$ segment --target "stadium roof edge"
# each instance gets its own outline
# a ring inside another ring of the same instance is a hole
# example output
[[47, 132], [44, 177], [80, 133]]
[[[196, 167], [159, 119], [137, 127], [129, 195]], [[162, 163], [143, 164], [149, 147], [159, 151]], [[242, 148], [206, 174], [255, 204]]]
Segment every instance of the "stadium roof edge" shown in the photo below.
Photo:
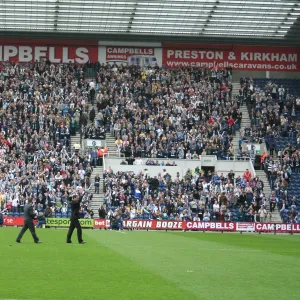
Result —
[[36, 31], [0, 31], [0, 38], [17, 38], [32, 39], [73, 40], [92, 40], [119, 41], [130, 41], [135, 40], [141, 42], [165, 42], [188, 43], [192, 43], [207, 44], [211, 43], [216, 44], [240, 44], [251, 45], [296, 46], [300, 47], [300, 38], [296, 39], [295, 40], [292, 35], [290, 38], [277, 38], [257, 37], [253, 38], [241, 37], [224, 37], [217, 35], [210, 36], [210, 35], [201, 36], [173, 35], [164, 35], [128, 34], [103, 33], [99, 34], [85, 32], [75, 33], [69, 33], [53, 31], [54, 32]]

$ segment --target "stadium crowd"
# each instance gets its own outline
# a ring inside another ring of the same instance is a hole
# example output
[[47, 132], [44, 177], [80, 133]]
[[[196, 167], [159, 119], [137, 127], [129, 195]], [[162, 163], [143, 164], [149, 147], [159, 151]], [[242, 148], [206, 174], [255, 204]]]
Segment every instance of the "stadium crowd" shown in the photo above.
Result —
[[[251, 128], [246, 128], [242, 138], [251, 143], [266, 141], [271, 157], [275, 149], [275, 141], [278, 136], [290, 138], [293, 142], [279, 151], [279, 162], [273, 163], [269, 155], [263, 161], [273, 192], [269, 199], [265, 199], [262, 182], [257, 179], [246, 180], [235, 177], [237, 186], [232, 189], [230, 178], [223, 177], [217, 182], [213, 174], [204, 174], [198, 170], [181, 178], [172, 179], [166, 174], [151, 179], [142, 174], [105, 173], [106, 205], [105, 213], [111, 214], [111, 207], [122, 205], [122, 217], [128, 217], [127, 212], [130, 205], [129, 215], [134, 205], [152, 218], [157, 216], [147, 209], [151, 203], [158, 209], [159, 217], [182, 218], [195, 218], [195, 213], [202, 219], [206, 208], [211, 215], [209, 219], [223, 219], [234, 208], [238, 208], [244, 219], [252, 219], [248, 210], [253, 211], [253, 219], [258, 217], [258, 208], [268, 200], [272, 202], [271, 211], [276, 206], [282, 211], [290, 207], [295, 210], [299, 207], [297, 199], [292, 200], [286, 195], [291, 174], [299, 172], [300, 158], [298, 147], [300, 143], [300, 124], [296, 117], [296, 111], [300, 109], [300, 98], [291, 96], [287, 90], [272, 83], [261, 89], [255, 85], [253, 79], [242, 78], [240, 94], [236, 98], [232, 97], [231, 70], [185, 69], [169, 70], [156, 66], [141, 68], [137, 65], [98, 65], [95, 82], [89, 82], [85, 79], [84, 66], [74, 64], [54, 65], [44, 59], [39, 62], [24, 64], [4, 62], [0, 63], [0, 158], [1, 164], [0, 187], [0, 203], [2, 211], [21, 213], [26, 199], [32, 196], [37, 212], [46, 216], [57, 214], [63, 216], [68, 215], [67, 196], [79, 189], [88, 190], [91, 185], [90, 176], [94, 166], [101, 163], [101, 149], [95, 149], [89, 154], [71, 150], [70, 138], [79, 131], [82, 138], [104, 139], [107, 132], [111, 132], [115, 137], [116, 149], [127, 157], [127, 162], [138, 164], [139, 158], [146, 156], [148, 165], [157, 165], [155, 158], [174, 158], [198, 159], [201, 154], [214, 154], [221, 158], [228, 158], [236, 154], [232, 145], [232, 134], [239, 129], [242, 116], [239, 105], [246, 101], [253, 120]], [[87, 191], [82, 210], [82, 217], [93, 217], [89, 204], [92, 194]], [[125, 191], [124, 184], [116, 181], [114, 187], [108, 178], [125, 177], [130, 183]], [[97, 112], [93, 109], [89, 111], [89, 102], [97, 104]], [[220, 207], [218, 213], [213, 211], [214, 200]], [[134, 196], [137, 188], [141, 189], [141, 198]], [[220, 199], [225, 191], [226, 205]], [[159, 183], [155, 189], [152, 184], [156, 179]], [[196, 194], [191, 193], [195, 180]], [[192, 210], [189, 202], [197, 201]], [[166, 208], [174, 205], [175, 209], [171, 211]], [[239, 199], [245, 196], [246, 200], [242, 203]], [[204, 190], [203, 183], [210, 187]], [[138, 188], [135, 181], [140, 182]]]
[[[67, 199], [69, 195], [74, 193], [79, 189], [88, 189], [90, 185], [90, 175], [92, 171], [88, 156], [80, 152], [74, 152], [71, 148], [70, 137], [80, 130], [80, 126], [86, 124], [89, 85], [85, 79], [81, 66], [74, 64], [56, 65], [44, 60], [39, 62], [24, 64], [4, 62], [0, 62], [0, 160], [1, 164], [0, 185], [0, 205], [1, 211], [17, 214], [22, 213], [26, 200], [31, 197], [35, 206], [36, 212], [40, 215], [53, 216], [57, 213], [67, 215], [68, 211]], [[89, 215], [89, 202], [92, 196], [87, 192], [82, 207], [82, 216]]]
[[100, 219], [105, 217], [113, 219], [121, 225], [121, 220], [128, 219], [146, 219], [208, 221], [259, 221], [263, 222], [271, 220], [271, 213], [266, 211], [265, 207], [267, 200], [263, 192], [263, 182], [257, 177], [253, 178], [250, 171], [246, 170], [243, 176], [237, 176], [231, 171], [227, 174], [221, 174], [213, 173], [209, 171], [206, 173], [198, 167], [193, 170], [188, 170], [183, 177], [178, 173], [174, 178], [165, 170], [154, 177], [149, 176], [147, 170], [139, 173], [129, 172], [114, 172], [111, 168], [104, 171], [104, 187], [105, 191], [104, 200], [104, 204], [99, 210]]
[[248, 78], [241, 78], [241, 88], [239, 92], [239, 98], [246, 102], [248, 107], [250, 118], [252, 121], [252, 127], [245, 129], [245, 137], [249, 137], [256, 142], [260, 142], [265, 141], [272, 156], [275, 149], [275, 142], [279, 137], [284, 138], [289, 138], [293, 140], [299, 139], [300, 135], [299, 129], [300, 125], [296, 117], [296, 113], [300, 108], [300, 96], [295, 96], [290, 93], [289, 89], [285, 89], [283, 85], [279, 86], [273, 81], [268, 82], [263, 88], [255, 84], [255, 80]]
[[[215, 154], [219, 157], [227, 158], [235, 154], [232, 145], [232, 135], [239, 127], [242, 116], [238, 103], [232, 96], [232, 85], [230, 81], [231, 70], [188, 69], [170, 70], [158, 66], [142, 68], [138, 65], [112, 65], [108, 64], [99, 66], [95, 84], [95, 95], [98, 111], [92, 118], [97, 126], [104, 126], [106, 132], [111, 131], [115, 138], [116, 149], [126, 157], [175, 158], [198, 159], [201, 154]], [[91, 130], [93, 123], [87, 130]]]
[[265, 171], [269, 180], [272, 192], [269, 199], [271, 212], [277, 207], [284, 222], [295, 223], [299, 220], [297, 211], [300, 211], [300, 202], [293, 193], [290, 193], [292, 174], [297, 178], [300, 168], [300, 123], [296, 113], [300, 108], [300, 95], [296, 95], [288, 88], [283, 85], [276, 84], [276, 80], [267, 82], [264, 86], [258, 86], [252, 78], [241, 78], [240, 98], [246, 101], [252, 121], [252, 127], [245, 129], [245, 138], [252, 142], [261, 143], [265, 141], [269, 155], [263, 154], [261, 160], [262, 167]]

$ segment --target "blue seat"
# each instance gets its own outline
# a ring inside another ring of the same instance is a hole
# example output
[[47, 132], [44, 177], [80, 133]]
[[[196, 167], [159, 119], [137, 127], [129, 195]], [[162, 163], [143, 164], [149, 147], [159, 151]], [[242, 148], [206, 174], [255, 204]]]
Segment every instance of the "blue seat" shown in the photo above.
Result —
[[150, 215], [147, 213], [143, 213], [143, 219], [148, 220]]

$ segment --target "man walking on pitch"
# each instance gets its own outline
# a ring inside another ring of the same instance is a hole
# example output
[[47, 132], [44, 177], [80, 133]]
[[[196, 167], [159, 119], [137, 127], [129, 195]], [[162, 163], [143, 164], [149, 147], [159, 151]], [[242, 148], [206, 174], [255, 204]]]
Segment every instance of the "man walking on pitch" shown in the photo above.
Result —
[[70, 220], [71, 222], [69, 228], [69, 230], [67, 236], [67, 243], [72, 243], [71, 239], [74, 229], [77, 228], [77, 233], [78, 241], [80, 244], [84, 244], [86, 243], [82, 238], [82, 231], [81, 226], [79, 221], [80, 217], [80, 212], [79, 214], [80, 208], [80, 204], [83, 198], [84, 194], [84, 193], [81, 195], [74, 195], [74, 196], [70, 198], [72, 211]]
[[22, 237], [27, 230], [28, 229], [29, 229], [31, 233], [35, 243], [39, 244], [40, 243], [41, 243], [35, 232], [35, 227], [33, 221], [33, 220], [35, 217], [35, 215], [32, 204], [32, 200], [30, 197], [27, 204], [25, 204], [24, 211], [24, 223], [23, 227], [16, 240], [16, 242], [21, 243], [21, 241]]

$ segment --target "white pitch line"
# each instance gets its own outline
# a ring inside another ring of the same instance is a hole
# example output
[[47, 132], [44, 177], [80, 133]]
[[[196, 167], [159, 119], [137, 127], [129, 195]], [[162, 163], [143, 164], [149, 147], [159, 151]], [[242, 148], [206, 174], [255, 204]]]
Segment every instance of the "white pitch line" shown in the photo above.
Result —
[[[221, 249], [220, 249], [202, 248], [197, 249], [198, 252], [205, 251], [219, 251], [236, 252], [260, 252], [263, 250], [249, 249], [225, 249], [227, 248]], [[143, 248], [143, 246], [141, 245], [123, 245], [124, 248]], [[106, 243], [106, 241], [103, 241], [103, 244], [110, 246], [119, 246], [119, 244], [111, 243]], [[186, 248], [176, 247], [177, 250], [186, 250]], [[148, 245], [147, 248], [148, 249], [150, 249]]]
[[210, 249], [208, 250], [223, 251], [227, 251], [242, 252], [259, 252], [263, 250], [249, 249]]
[[0, 298], [0, 300], [24, 300], [26, 299], [22, 299], [10, 298]]

